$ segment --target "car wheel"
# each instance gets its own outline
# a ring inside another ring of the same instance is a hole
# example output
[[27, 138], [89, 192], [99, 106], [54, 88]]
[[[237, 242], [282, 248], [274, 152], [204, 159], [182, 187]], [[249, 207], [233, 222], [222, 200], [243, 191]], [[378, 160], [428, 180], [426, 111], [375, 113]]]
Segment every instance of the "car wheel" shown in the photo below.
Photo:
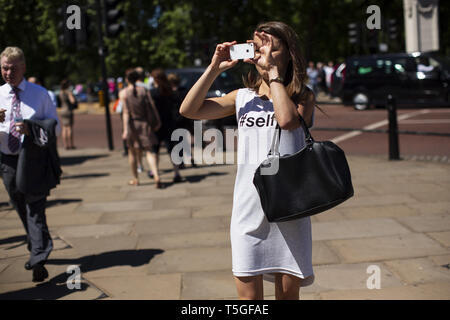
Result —
[[365, 110], [369, 108], [369, 97], [364, 93], [360, 92], [356, 94], [355, 94], [353, 98], [353, 103], [355, 111], [356, 110]]

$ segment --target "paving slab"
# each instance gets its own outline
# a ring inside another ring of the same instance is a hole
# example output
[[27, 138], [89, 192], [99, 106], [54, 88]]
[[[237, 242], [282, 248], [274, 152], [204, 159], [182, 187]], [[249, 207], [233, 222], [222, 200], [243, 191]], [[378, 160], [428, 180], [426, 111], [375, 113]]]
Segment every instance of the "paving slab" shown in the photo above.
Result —
[[450, 300], [450, 283], [427, 283], [427, 284], [404, 286], [378, 289], [352, 290], [333, 291], [320, 293], [320, 297], [324, 300]]
[[409, 284], [418, 284], [430, 282], [448, 282], [450, 286], [450, 269], [434, 264], [430, 259], [426, 258], [418, 258], [416, 259], [408, 259], [385, 261], [385, 263], [388, 267], [391, 270], [400, 276], [402, 280]]
[[[52, 201], [56, 204], [46, 208], [46, 216], [56, 215], [63, 214], [71, 214], [76, 212], [78, 208], [82, 203], [82, 198], [77, 196], [73, 196], [65, 198], [58, 198]], [[53, 200], [48, 200], [51, 201]]]
[[76, 213], [69, 213], [71, 214], [63, 213], [47, 215], [47, 225], [54, 227], [69, 226], [90, 225], [94, 225], [99, 222], [102, 215], [102, 213], [92, 213], [88, 215], [84, 214]]
[[189, 218], [191, 215], [191, 209], [187, 208], [182, 208], [180, 209], [174, 209], [152, 210], [140, 211], [136, 212], [132, 211], [120, 212], [109, 212], [101, 214], [101, 218], [99, 219], [98, 223], [103, 224], [118, 223], [127, 222], [139, 222], [147, 220], [171, 219], [182, 218]]
[[68, 238], [91, 237], [101, 237], [115, 235], [126, 235], [130, 234], [132, 229], [133, 225], [132, 223], [123, 223], [121, 224], [99, 224], [82, 226], [78, 226], [62, 227], [58, 229], [58, 234], [63, 238]]
[[397, 194], [393, 195], [389, 194], [382, 197], [378, 195], [364, 196], [355, 197], [351, 198], [345, 202], [340, 205], [341, 208], [359, 207], [391, 205], [405, 204], [416, 203], [419, 201], [408, 194]]
[[229, 185], [219, 185], [214, 188], [210, 188], [206, 187], [202, 188], [194, 188], [186, 190], [186, 192], [188, 192], [190, 196], [194, 197], [203, 196], [213, 196], [224, 195], [231, 196], [231, 199], [232, 198], [234, 190], [234, 182]]
[[417, 232], [424, 232], [443, 231], [450, 230], [450, 214], [443, 215], [424, 216], [414, 217], [400, 217], [396, 220], [405, 225], [411, 229]]
[[157, 234], [143, 235], [139, 236], [139, 240], [136, 248], [161, 248], [167, 250], [173, 249], [207, 247], [230, 247], [230, 238], [229, 231], [223, 230], [224, 231], [204, 232], [176, 233], [172, 234]]
[[0, 273], [6, 269], [9, 265], [8, 263], [2, 262], [0, 264]]
[[[21, 227], [23, 228], [23, 225], [19, 217], [18, 216], [15, 218], [10, 218], [2, 219], [2, 223], [0, 225], [0, 230], [15, 229], [17, 229]], [[16, 215], [18, 214], [16, 213], [15, 213]]]
[[89, 212], [87, 213], [96, 212], [119, 212], [136, 211], [151, 210], [153, 207], [153, 201], [149, 200], [141, 201], [134, 200], [130, 201], [98, 202], [91, 203], [81, 204], [77, 211], [80, 212]]
[[439, 266], [443, 266], [449, 268], [450, 268], [450, 255], [438, 255], [436, 256], [432, 256], [428, 257], [435, 265]]
[[446, 192], [447, 190], [441, 186], [434, 183], [413, 183], [415, 184], [407, 183], [398, 183], [394, 184], [384, 183], [382, 184], [372, 184], [365, 186], [374, 194], [384, 195], [387, 194], [403, 193], [414, 194], [423, 194], [425, 190], [427, 193], [435, 193]]
[[385, 218], [394, 218], [408, 216], [415, 216], [420, 214], [419, 209], [410, 208], [408, 205], [404, 204], [402, 205], [394, 205], [376, 206], [372, 206], [340, 209], [339, 207], [337, 210], [344, 215], [345, 218], [350, 219], [362, 219]]
[[[0, 247], [0, 259], [3, 259], [17, 257], [26, 256], [28, 257], [30, 253], [27, 249], [27, 244], [23, 241], [16, 242]], [[53, 251], [66, 249], [69, 245], [67, 242], [51, 233], [52, 238], [53, 242]]]
[[349, 239], [354, 238], [364, 238], [400, 234], [406, 234], [411, 232], [394, 220], [386, 218], [381, 219], [348, 220], [328, 222], [318, 222], [312, 224], [312, 234], [313, 240]]
[[435, 232], [427, 233], [428, 236], [442, 244], [442, 245], [446, 247], [450, 247], [450, 231], [445, 231], [443, 232]]
[[232, 212], [232, 206], [233, 206], [232, 202], [228, 202], [230, 203], [222, 204], [218, 204], [214, 205], [204, 206], [200, 208], [193, 208], [192, 211], [192, 217], [195, 218], [213, 217], [220, 216], [231, 216]]
[[339, 210], [339, 207], [335, 207], [319, 214], [318, 214], [311, 216], [311, 222], [322, 222], [339, 221], [344, 220], [346, 219], [344, 215], [342, 210]]
[[412, 197], [420, 202], [424, 202], [425, 203], [429, 202], [434, 203], [432, 202], [440, 201], [443, 199], [447, 199], [449, 194], [448, 190], [444, 190], [442, 191], [438, 191], [434, 192], [424, 191], [415, 193], [411, 193]]
[[180, 208], [184, 208], [188, 207], [195, 208], [202, 208], [205, 206], [210, 206], [222, 204], [226, 204], [230, 202], [230, 196], [222, 196], [190, 196], [186, 198], [168, 199], [157, 199], [153, 200], [153, 209]]
[[317, 293], [326, 291], [363, 289], [367, 289], [367, 283], [370, 276], [373, 275], [373, 269], [369, 269], [372, 268], [377, 267], [380, 273], [380, 283], [381, 287], [393, 287], [402, 285], [401, 279], [394, 274], [382, 263], [359, 263], [357, 264], [339, 264], [318, 266], [314, 267], [315, 279], [314, 283], [310, 286], [302, 288], [302, 291], [306, 293]]
[[[84, 187], [82, 192], [79, 191], [75, 194], [83, 200], [83, 203], [87, 203], [98, 202], [100, 198], [103, 201], [118, 201], [125, 200], [127, 196], [126, 192], [121, 192], [114, 190], [107, 190], [99, 191], [97, 190], [87, 191]], [[68, 191], [61, 192], [56, 199], [61, 198], [70, 197], [71, 193], [73, 196], [72, 190], [66, 190]]]
[[194, 232], [204, 232], [216, 230], [222, 230], [229, 229], [229, 225], [223, 217], [210, 217], [206, 218], [201, 218], [193, 219], [189, 218], [171, 219], [167, 219], [151, 221], [142, 221], [136, 224], [135, 231], [138, 235], [153, 234], [187, 233]]
[[148, 270], [149, 274], [162, 273], [194, 272], [225, 270], [231, 270], [231, 248], [189, 248], [185, 249], [168, 250], [152, 259], [149, 264]]
[[318, 265], [327, 264], [335, 264], [340, 263], [339, 257], [337, 255], [326, 243], [325, 241], [313, 241], [312, 244], [312, 263], [314, 267]]
[[126, 300], [176, 300], [180, 299], [181, 287], [181, 276], [180, 272], [175, 274], [164, 274], [140, 276], [131, 275], [120, 277], [112, 277], [96, 278], [91, 280], [93, 284], [107, 294], [111, 299]]
[[197, 272], [192, 272], [184, 273], [182, 279], [182, 286], [181, 299], [191, 300], [192, 299], [196, 300], [227, 299], [234, 299], [238, 298], [233, 276], [231, 270], [225, 270], [227, 271], [219, 270], [221, 271]]
[[0, 285], [0, 300], [58, 300], [56, 299], [65, 300], [93, 300], [101, 297], [103, 293], [95, 287], [84, 281], [80, 281], [80, 289], [69, 289], [65, 284], [56, 284], [47, 282], [37, 285], [23, 282], [21, 283], [12, 283]]
[[147, 188], [140, 188], [140, 187], [128, 192], [126, 199], [129, 200], [137, 200], [160, 199], [164, 199], [168, 198], [175, 199], [182, 197], [186, 197], [189, 193], [186, 188], [182, 189], [176, 189], [168, 188], [160, 190], [156, 190], [152, 187], [151, 189]]
[[450, 213], [450, 202], [448, 201], [441, 201], [448, 198], [446, 196], [444, 199], [440, 199], [440, 201], [430, 202], [423, 202], [411, 203], [405, 204], [409, 207], [418, 211], [419, 213], [420, 214], [425, 215], [442, 214], [446, 214]]
[[409, 234], [360, 239], [338, 240], [329, 240], [327, 243], [340, 257], [344, 262], [351, 263], [370, 261], [390, 260], [404, 258], [422, 257], [426, 256], [448, 254], [449, 250], [445, 248], [435, 241], [425, 235], [418, 233], [411, 233]]
[[67, 237], [63, 239], [80, 253], [80, 254], [85, 255], [91, 255], [100, 254], [106, 252], [135, 249], [137, 244], [138, 239], [136, 236], [124, 235], [117, 234], [115, 235], [98, 237], [98, 238], [90, 236], [91, 237]]

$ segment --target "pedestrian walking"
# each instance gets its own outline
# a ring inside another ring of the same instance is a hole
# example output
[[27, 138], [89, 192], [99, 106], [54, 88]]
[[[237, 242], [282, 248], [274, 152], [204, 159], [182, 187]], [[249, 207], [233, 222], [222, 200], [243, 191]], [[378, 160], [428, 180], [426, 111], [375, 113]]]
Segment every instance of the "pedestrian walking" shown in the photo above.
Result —
[[[25, 265], [25, 269], [33, 271], [32, 281], [37, 282], [44, 281], [48, 274], [45, 264], [53, 248], [53, 242], [48, 229], [45, 212], [47, 197], [50, 189], [59, 183], [60, 171], [56, 148], [55, 128], [59, 132], [57, 111], [46, 89], [25, 80], [24, 76], [26, 68], [24, 52], [18, 47], [7, 47], [0, 55], [1, 71], [5, 84], [0, 87], [0, 137], [1, 167], [2, 179], [11, 201], [23, 224], [27, 235], [27, 247], [30, 252], [30, 257]], [[55, 161], [51, 169], [48, 165], [49, 161]]]
[[[41, 80], [37, 77], [32, 76], [27, 79], [28, 82], [34, 83], [45, 88], [45, 86], [42, 80]], [[47, 91], [52, 101], [57, 108], [59, 107], [58, 102], [56, 96], [52, 90], [47, 89]]]
[[[191, 137], [191, 148], [195, 147], [194, 146], [194, 138], [193, 140], [194, 132], [194, 121], [183, 116], [179, 113], [179, 108], [183, 99], [180, 88], [179, 87], [181, 79], [177, 74], [173, 73], [168, 73], [167, 78], [172, 88], [176, 100], [178, 104], [173, 111], [173, 116], [175, 120], [175, 124], [176, 128], [182, 128], [188, 130]], [[180, 156], [183, 162], [177, 167], [180, 169], [185, 169], [183, 150], [180, 150]], [[194, 161], [194, 157], [191, 157], [191, 167], [196, 168], [197, 166]]]
[[173, 110], [178, 104], [177, 96], [173, 93], [172, 87], [163, 69], [158, 68], [150, 72], [154, 80], [154, 89], [151, 90], [151, 95], [153, 98], [161, 120], [161, 128], [156, 132], [158, 137], [158, 143], [156, 147], [157, 153], [157, 162], [159, 165], [159, 154], [161, 143], [164, 142], [172, 163], [174, 171], [174, 175], [173, 182], [176, 183], [182, 181], [178, 165], [174, 163], [171, 154], [172, 150], [176, 143], [171, 138], [172, 133], [176, 128], [176, 123], [173, 114]]
[[156, 188], [162, 188], [162, 184], [158, 172], [157, 159], [156, 159], [158, 139], [155, 133], [161, 126], [161, 122], [149, 90], [136, 85], [139, 75], [134, 69], [126, 75], [129, 85], [125, 90], [123, 96], [123, 133], [122, 138], [127, 140], [129, 161], [133, 177], [128, 184], [137, 186], [139, 183], [137, 168], [137, 160], [139, 156], [139, 151], [145, 152], [146, 157], [148, 164], [154, 175]]
[[224, 71], [235, 66], [239, 60], [230, 60], [230, 48], [237, 41], [221, 43], [217, 46], [209, 66], [185, 97], [180, 109], [181, 114], [192, 119], [216, 119], [236, 114], [238, 122], [238, 167], [236, 177], [230, 232], [232, 251], [232, 269], [238, 293], [240, 299], [263, 299], [263, 277], [275, 280], [275, 299], [298, 299], [301, 286], [310, 285], [313, 281], [311, 223], [309, 217], [280, 223], [269, 223], [263, 212], [258, 193], [252, 182], [255, 170], [268, 154], [272, 137], [277, 123], [282, 129], [280, 144], [281, 155], [294, 153], [303, 148], [305, 144], [305, 139], [298, 114], [302, 115], [308, 125], [312, 124], [315, 101], [314, 94], [305, 86], [306, 78], [305, 64], [300, 52], [298, 37], [293, 29], [281, 22], [267, 22], [259, 25], [254, 32], [252, 41], [255, 47], [255, 57], [243, 61], [254, 65], [257, 72], [251, 70], [244, 83], [245, 88], [235, 90], [222, 97], [206, 99], [206, 94], [216, 78]]
[[329, 61], [327, 65], [324, 66], [325, 77], [326, 89], [326, 93], [331, 96], [331, 80], [332, 74], [334, 70], [334, 63], [331, 61]]
[[308, 84], [316, 96], [318, 93], [319, 73], [319, 72], [315, 66], [314, 62], [312, 61], [310, 61], [308, 65], [308, 67], [306, 71], [308, 78]]
[[59, 97], [60, 109], [60, 113], [62, 125], [62, 137], [64, 148], [67, 150], [75, 149], [74, 142], [74, 132], [73, 128], [74, 122], [74, 113], [73, 111], [76, 107], [77, 102], [75, 97], [70, 89], [70, 83], [67, 79], [61, 80]]
[[326, 76], [324, 68], [324, 64], [321, 62], [317, 62], [316, 67], [316, 68], [318, 72], [318, 76], [317, 80], [318, 86], [318, 91], [327, 92], [326, 87]]

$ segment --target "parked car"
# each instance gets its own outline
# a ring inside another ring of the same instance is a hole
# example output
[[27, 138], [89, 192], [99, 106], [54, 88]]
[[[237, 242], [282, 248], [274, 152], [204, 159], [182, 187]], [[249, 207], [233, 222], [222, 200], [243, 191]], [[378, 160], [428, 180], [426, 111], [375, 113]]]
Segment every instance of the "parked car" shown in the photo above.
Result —
[[[221, 73], [212, 85], [206, 96], [207, 98], [223, 96], [232, 91], [241, 87], [243, 87], [237, 79], [237, 76], [230, 71], [226, 71]], [[180, 83], [179, 88], [183, 99], [187, 93], [204, 72], [206, 68], [200, 67], [194, 67], [192, 68], [170, 69], [165, 70], [166, 74], [175, 73], [180, 77]], [[237, 126], [236, 117], [234, 115], [221, 119], [205, 121], [205, 126], [211, 126], [222, 129], [225, 126]]]
[[396, 54], [383, 54], [352, 57], [346, 60], [345, 75], [341, 96], [344, 104], [353, 105], [356, 110], [364, 110], [372, 106], [385, 106], [389, 93], [395, 98], [398, 105], [433, 106], [450, 106], [449, 86], [450, 78], [450, 70], [448, 59], [441, 57], [434, 53], [398, 53]]

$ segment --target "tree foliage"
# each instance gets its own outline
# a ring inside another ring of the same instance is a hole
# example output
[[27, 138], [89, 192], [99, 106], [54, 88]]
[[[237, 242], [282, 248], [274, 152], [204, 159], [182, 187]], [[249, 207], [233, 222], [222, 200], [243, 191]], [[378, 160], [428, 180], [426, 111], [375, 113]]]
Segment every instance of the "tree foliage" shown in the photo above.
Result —
[[[122, 20], [125, 29], [118, 37], [104, 39], [108, 54], [106, 59], [108, 74], [115, 77], [122, 75], [127, 67], [141, 66], [148, 70], [157, 67], [171, 68], [189, 66], [194, 64], [195, 59], [200, 59], [203, 65], [207, 64], [217, 43], [235, 40], [242, 42], [251, 37], [252, 32], [258, 23], [265, 21], [278, 20], [285, 22], [294, 28], [301, 38], [303, 52], [306, 59], [315, 61], [342, 60], [358, 51], [348, 43], [348, 35], [347, 24], [354, 22], [365, 23], [367, 17], [366, 8], [373, 3], [379, 5], [384, 19], [396, 18], [399, 31], [399, 40], [389, 46], [394, 51], [404, 51], [403, 12], [403, 4], [401, 0], [243, 0], [122, 0], [119, 5], [124, 13]], [[19, 46], [25, 51], [27, 63], [27, 74], [42, 77], [48, 84], [55, 85], [63, 78], [68, 77], [74, 81], [97, 81], [100, 76], [100, 62], [98, 54], [97, 15], [95, 0], [68, 1], [64, 0], [0, 0], [0, 49], [9, 46]], [[87, 12], [90, 19], [89, 39], [87, 44], [77, 50], [67, 48], [61, 45], [58, 40], [59, 33], [58, 24], [62, 19], [56, 10], [65, 2], [78, 5]], [[447, 55], [450, 51], [448, 29], [443, 27], [450, 13], [448, 1], [440, 1], [441, 44], [442, 50]], [[367, 48], [362, 46], [359, 53], [367, 53]]]

